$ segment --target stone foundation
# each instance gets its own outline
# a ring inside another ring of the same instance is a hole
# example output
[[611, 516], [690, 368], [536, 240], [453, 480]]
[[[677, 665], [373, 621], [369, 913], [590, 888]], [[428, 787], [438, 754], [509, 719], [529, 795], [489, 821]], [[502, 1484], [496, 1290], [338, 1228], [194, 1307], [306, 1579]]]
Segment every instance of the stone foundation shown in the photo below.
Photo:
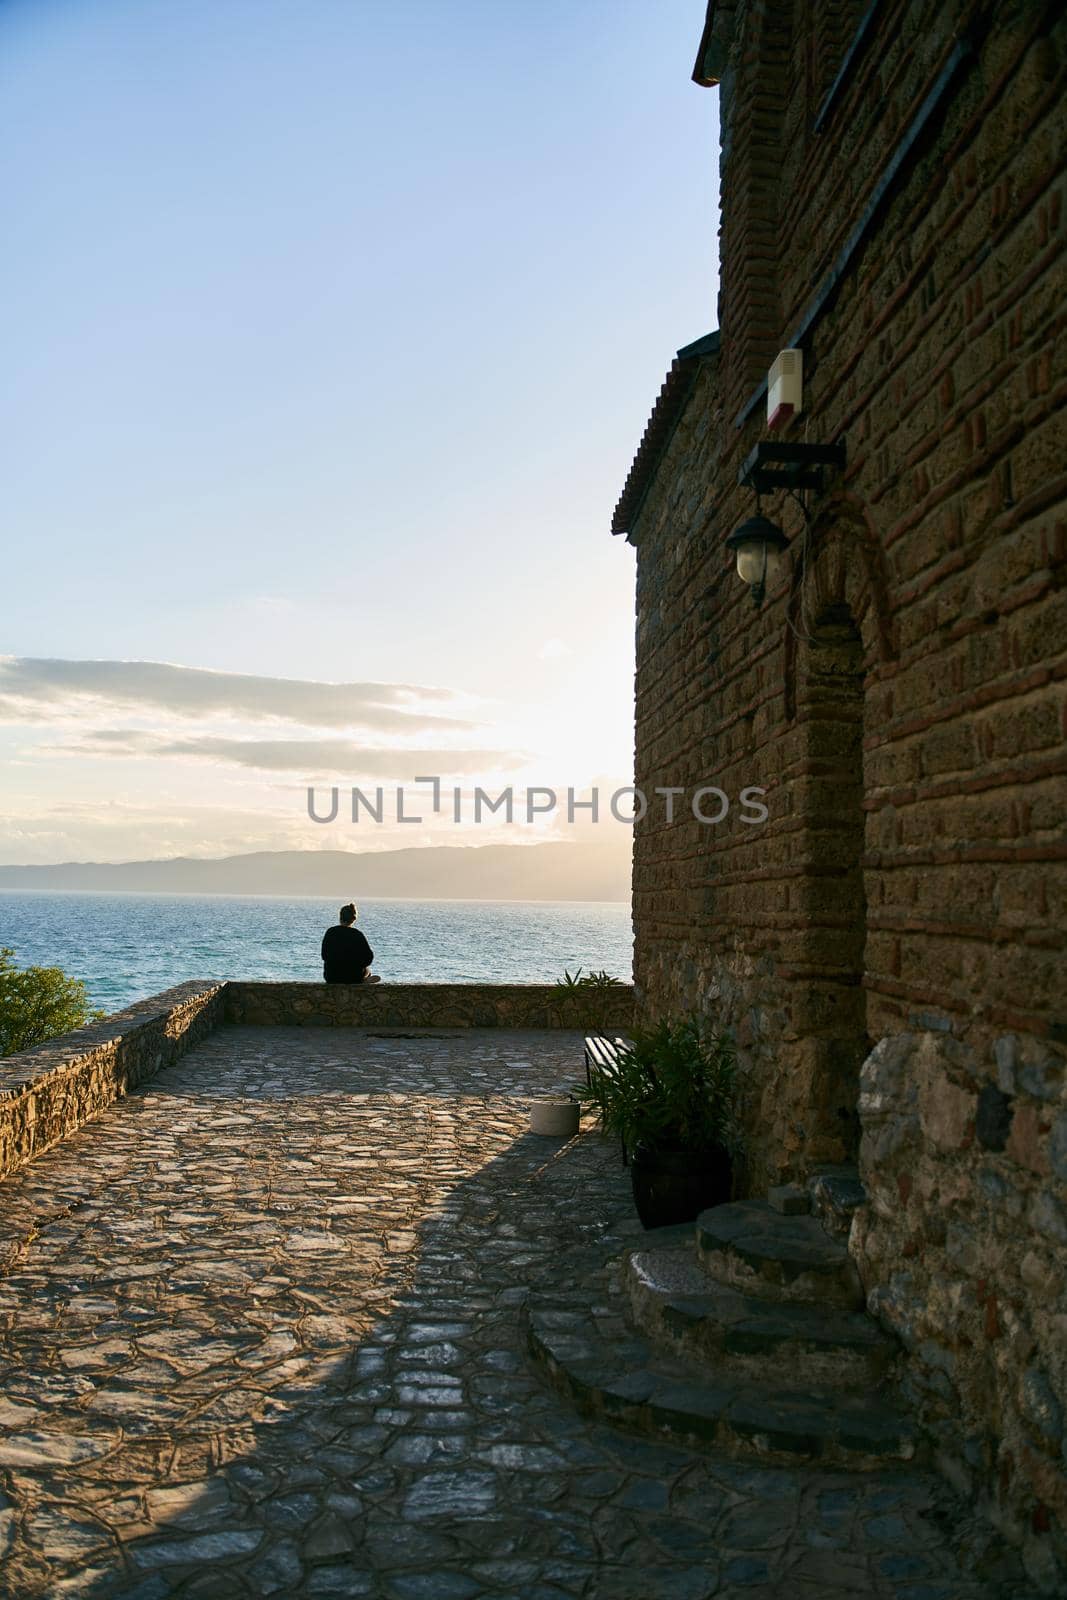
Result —
[[0, 1178], [52, 1145], [177, 1058], [222, 1022], [222, 986], [192, 980], [148, 999], [111, 1016], [14, 1055], [0, 1059]]
[[990, 1513], [1024, 1548], [1031, 1576], [1045, 1588], [1054, 1581], [1057, 1559], [1067, 1570], [1067, 1431], [1067, 1301], [1067, 1061], [1055, 1047], [1004, 1034], [986, 1058], [945, 1033], [926, 1031], [885, 1036], [865, 1061], [861, 1077], [861, 1173], [869, 1201], [854, 1218], [850, 1245], [868, 1293], [868, 1308], [900, 1337], [909, 1353], [907, 1386], [951, 1476], [973, 1497], [986, 1497]]

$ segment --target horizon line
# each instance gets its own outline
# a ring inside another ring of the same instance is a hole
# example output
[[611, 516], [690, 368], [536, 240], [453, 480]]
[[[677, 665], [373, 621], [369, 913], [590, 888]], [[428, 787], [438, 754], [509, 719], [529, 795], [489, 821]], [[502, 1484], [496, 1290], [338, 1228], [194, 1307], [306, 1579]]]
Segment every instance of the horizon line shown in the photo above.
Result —
[[[195, 891], [166, 891], [123, 889], [15, 889], [0, 885], [0, 895], [63, 895], [100, 897], [104, 896], [150, 898], [163, 900], [178, 899], [199, 900], [213, 898], [236, 900], [266, 900], [323, 902], [328, 899], [332, 902], [337, 896], [294, 893], [288, 894], [245, 892]], [[359, 897], [359, 904], [400, 903], [478, 904], [491, 905], [627, 905], [631, 903], [631, 896], [613, 899], [579, 897], [559, 898], [504, 897], [416, 895], [394, 896], [377, 894]]]

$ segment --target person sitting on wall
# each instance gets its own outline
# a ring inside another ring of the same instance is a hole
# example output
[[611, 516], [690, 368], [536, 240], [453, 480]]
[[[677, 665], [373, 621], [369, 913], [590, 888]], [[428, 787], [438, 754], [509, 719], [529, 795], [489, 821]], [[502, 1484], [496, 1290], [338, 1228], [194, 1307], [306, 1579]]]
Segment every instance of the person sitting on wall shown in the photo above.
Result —
[[354, 926], [357, 915], [356, 904], [350, 903], [340, 908], [339, 923], [327, 929], [322, 941], [321, 952], [324, 968], [325, 983], [376, 983], [381, 981], [379, 976], [370, 974], [370, 966], [373, 960], [373, 952], [363, 933]]

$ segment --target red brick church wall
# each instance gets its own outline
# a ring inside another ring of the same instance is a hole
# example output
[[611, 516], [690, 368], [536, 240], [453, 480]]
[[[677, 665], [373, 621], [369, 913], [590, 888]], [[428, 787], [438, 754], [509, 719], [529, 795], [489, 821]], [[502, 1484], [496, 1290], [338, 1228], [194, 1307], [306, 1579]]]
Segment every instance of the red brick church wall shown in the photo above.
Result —
[[[657, 461], [636, 464], [628, 532], [638, 551], [636, 727], [638, 787], [718, 785], [734, 801], [724, 822], [706, 827], [679, 801], [671, 824], [656, 800], [635, 830], [636, 983], [649, 1012], [700, 1010], [735, 1027], [747, 1076], [750, 1189], [858, 1156], [870, 1198], [852, 1240], [873, 1304], [913, 1350], [913, 1381], [935, 1433], [1029, 1543], [1035, 1577], [1067, 1512], [1063, 1414], [1067, 1404], [1067, 1336], [1060, 1299], [1067, 1276], [1067, 1018], [1065, 798], [1067, 794], [1067, 493], [1063, 143], [1067, 32], [1058, 7], [901, 1], [879, 5], [834, 101], [819, 115], [864, 6], [765, 3], [710, 8], [708, 74], [721, 80], [723, 130], [721, 348], [703, 355], [679, 423]], [[780, 437], [846, 445], [847, 462], [804, 517], [784, 493], [762, 504], [792, 541], [783, 575], [756, 611], [723, 543], [755, 502], [736, 482], [740, 463], [767, 430], [758, 379], [799, 328], [806, 361], [804, 411]], [[737, 798], [745, 785], [766, 786], [767, 823], [744, 824]], [[862, 234], [829, 294], [819, 300], [856, 229]]]

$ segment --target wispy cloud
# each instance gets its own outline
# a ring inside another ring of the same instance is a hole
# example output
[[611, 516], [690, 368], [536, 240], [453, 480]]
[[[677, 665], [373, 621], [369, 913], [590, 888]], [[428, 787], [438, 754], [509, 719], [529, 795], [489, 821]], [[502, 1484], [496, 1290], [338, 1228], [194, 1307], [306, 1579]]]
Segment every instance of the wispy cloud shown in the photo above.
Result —
[[572, 653], [570, 647], [561, 639], [557, 637], [551, 637], [544, 641], [537, 652], [538, 659], [548, 661], [565, 658]]
[[[5, 806], [0, 822], [0, 863], [46, 863], [61, 860], [115, 860], [183, 855], [206, 857], [223, 854], [237, 854], [256, 849], [300, 849], [309, 847], [309, 825], [300, 794], [300, 807], [271, 805], [260, 809], [182, 803], [181, 807], [157, 803], [131, 804], [118, 800], [107, 803], [67, 801], [53, 806], [37, 804], [31, 808]], [[318, 829], [310, 843], [312, 848], [325, 848], [336, 842], [328, 829]], [[379, 847], [375, 837], [369, 847]], [[384, 844], [389, 830], [382, 830]]]
[[495, 772], [517, 768], [529, 758], [519, 752], [498, 750], [385, 748], [361, 746], [357, 741], [338, 739], [291, 739], [261, 740], [205, 735], [176, 739], [130, 730], [103, 729], [71, 742], [48, 748], [48, 753], [74, 757], [179, 758], [202, 760], [267, 771], [411, 781], [419, 774], [450, 776], [466, 773]]
[[161, 711], [180, 718], [225, 715], [254, 720], [279, 720], [306, 726], [330, 728], [353, 727], [408, 735], [421, 728], [469, 728], [476, 725], [468, 718], [425, 708], [445, 705], [460, 709], [460, 697], [441, 687], [369, 682], [336, 683], [216, 671], [160, 662], [0, 657], [0, 721], [22, 722], [60, 715], [86, 703], [138, 711]]

